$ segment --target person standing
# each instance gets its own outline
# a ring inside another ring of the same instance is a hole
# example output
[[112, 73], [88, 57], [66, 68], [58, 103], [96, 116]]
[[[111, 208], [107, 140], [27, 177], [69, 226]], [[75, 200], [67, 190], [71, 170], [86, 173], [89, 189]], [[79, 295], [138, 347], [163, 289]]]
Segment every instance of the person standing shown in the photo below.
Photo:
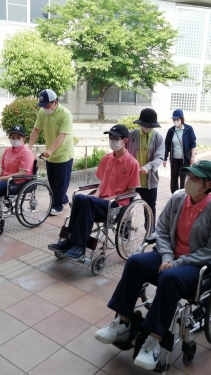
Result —
[[156, 210], [157, 188], [159, 180], [158, 171], [159, 166], [162, 164], [164, 157], [164, 138], [153, 128], [157, 128], [161, 127], [157, 121], [157, 114], [152, 108], [146, 108], [141, 111], [139, 119], [132, 123], [140, 125], [140, 128], [130, 131], [127, 146], [128, 150], [138, 161], [140, 165], [140, 188], [135, 189], [144, 201], [149, 205], [152, 211], [154, 220], [151, 239], [155, 237]]
[[186, 173], [184, 170], [179, 170], [183, 167], [188, 167], [192, 165], [195, 161], [195, 157], [196, 139], [195, 134], [193, 128], [189, 125], [185, 124], [184, 115], [182, 109], [177, 109], [173, 112], [172, 117], [174, 126], [169, 129], [166, 136], [165, 141], [165, 153], [163, 165], [166, 168], [167, 160], [170, 153], [171, 175], [170, 186], [172, 194], [179, 189], [178, 178], [180, 178], [180, 189], [184, 188]]
[[73, 157], [73, 140], [72, 119], [72, 115], [69, 110], [59, 104], [57, 94], [53, 91], [49, 89], [44, 89], [40, 94], [39, 101], [37, 105], [41, 108], [38, 113], [34, 128], [30, 136], [29, 147], [31, 149], [35, 143], [41, 130], [44, 132], [46, 145], [46, 149], [43, 153], [43, 156], [47, 158], [46, 164], [48, 180], [53, 193], [53, 206], [51, 211], [51, 215], [60, 215], [63, 209], [63, 205], [69, 202], [67, 195], [66, 195], [71, 176]]

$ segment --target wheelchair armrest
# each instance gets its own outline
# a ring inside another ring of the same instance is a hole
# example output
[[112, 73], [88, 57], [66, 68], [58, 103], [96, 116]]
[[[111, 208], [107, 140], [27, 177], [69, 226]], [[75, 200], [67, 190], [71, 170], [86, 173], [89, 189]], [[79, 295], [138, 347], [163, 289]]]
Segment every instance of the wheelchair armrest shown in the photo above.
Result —
[[137, 192], [133, 192], [129, 193], [125, 192], [125, 193], [120, 194], [115, 197], [117, 198], [114, 198], [114, 201], [119, 202], [117, 201], [123, 200], [129, 198], [135, 198], [138, 194]]
[[10, 177], [15, 180], [20, 179], [24, 179], [22, 178], [27, 179], [33, 179], [37, 178], [37, 175], [19, 175], [17, 176], [18, 175]]
[[95, 183], [97, 184], [92, 184], [81, 186], [80, 185], [77, 191], [81, 191], [86, 190], [94, 189], [98, 188], [99, 184], [100, 183]]

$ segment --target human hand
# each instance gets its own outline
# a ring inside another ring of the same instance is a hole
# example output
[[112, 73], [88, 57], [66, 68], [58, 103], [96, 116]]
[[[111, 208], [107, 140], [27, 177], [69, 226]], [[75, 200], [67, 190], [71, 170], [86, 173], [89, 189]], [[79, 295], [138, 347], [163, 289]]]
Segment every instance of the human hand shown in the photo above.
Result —
[[141, 167], [139, 170], [140, 173], [143, 174], [148, 174], [148, 169], [145, 167]]
[[167, 165], [167, 161], [164, 161], [163, 163], [163, 167], [165, 167], [165, 169]]
[[49, 158], [51, 156], [52, 152], [49, 150], [45, 150], [42, 154], [45, 158]]
[[195, 162], [195, 157], [193, 155], [190, 159], [190, 166], [192, 166]]
[[173, 268], [174, 267], [172, 263], [170, 262], [163, 262], [159, 268], [158, 273], [159, 273], [169, 268]]

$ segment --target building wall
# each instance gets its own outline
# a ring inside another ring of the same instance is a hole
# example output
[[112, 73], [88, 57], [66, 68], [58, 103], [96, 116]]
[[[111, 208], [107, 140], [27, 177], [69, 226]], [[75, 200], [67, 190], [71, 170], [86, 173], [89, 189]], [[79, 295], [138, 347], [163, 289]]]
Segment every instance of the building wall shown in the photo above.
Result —
[[[211, 100], [211, 96], [202, 94], [202, 88], [199, 84], [204, 66], [211, 63], [211, 10], [199, 7], [177, 6], [175, 2], [152, 0], [153, 3], [157, 5], [158, 9], [164, 12], [167, 19], [175, 28], [179, 27], [181, 37], [172, 52], [175, 53], [175, 63], [189, 63], [189, 74], [194, 79], [187, 79], [180, 82], [170, 83], [169, 88], [162, 85], [157, 85], [149, 103], [138, 101], [135, 103], [121, 103], [121, 99], [116, 103], [105, 103], [105, 115], [106, 119], [119, 119], [123, 116], [131, 114], [138, 114], [141, 110], [147, 106], [152, 106], [158, 113], [160, 121], [169, 121], [172, 111], [179, 106], [185, 111], [185, 115], [188, 121], [194, 120], [203, 121], [210, 120]], [[97, 119], [98, 108], [95, 102], [87, 101], [87, 83], [78, 84], [75, 90], [69, 91], [63, 101], [63, 105], [70, 109], [73, 114], [75, 120], [82, 119]], [[35, 27], [34, 21], [30, 11], [35, 4], [41, 3], [45, 0], [10, 0], [9, 3], [27, 3], [27, 18], [22, 20], [24, 22], [9, 21], [0, 19], [1, 36], [0, 41], [0, 49], [2, 48], [4, 40], [7, 34], [14, 34], [17, 30]], [[6, 104], [10, 103], [14, 98], [0, 88], [0, 113]], [[65, 0], [53, 0], [63, 5]], [[0, 5], [0, 14], [1, 12], [1, 3]], [[2, 2], [7, 0], [0, 0]]]

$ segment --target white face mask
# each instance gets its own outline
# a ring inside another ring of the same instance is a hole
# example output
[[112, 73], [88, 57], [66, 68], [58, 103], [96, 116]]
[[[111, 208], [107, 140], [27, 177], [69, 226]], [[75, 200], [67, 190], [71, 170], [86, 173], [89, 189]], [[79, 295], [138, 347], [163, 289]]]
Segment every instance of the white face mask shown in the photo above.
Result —
[[46, 114], [50, 114], [49, 115], [53, 113], [54, 111], [54, 109], [52, 108], [48, 108], [50, 109], [43, 108]]
[[114, 151], [119, 151], [122, 147], [123, 145], [121, 140], [118, 141], [109, 139], [109, 144], [110, 148]]
[[22, 146], [23, 142], [22, 140], [16, 140], [10, 139], [10, 144], [14, 147], [18, 147]]
[[174, 125], [177, 127], [179, 127], [182, 123], [180, 119], [178, 120], [173, 121]]
[[191, 176], [186, 176], [185, 181], [185, 190], [187, 194], [193, 197], [199, 195], [203, 193], [206, 189], [204, 191], [204, 188], [200, 182], [193, 181], [190, 177]]

